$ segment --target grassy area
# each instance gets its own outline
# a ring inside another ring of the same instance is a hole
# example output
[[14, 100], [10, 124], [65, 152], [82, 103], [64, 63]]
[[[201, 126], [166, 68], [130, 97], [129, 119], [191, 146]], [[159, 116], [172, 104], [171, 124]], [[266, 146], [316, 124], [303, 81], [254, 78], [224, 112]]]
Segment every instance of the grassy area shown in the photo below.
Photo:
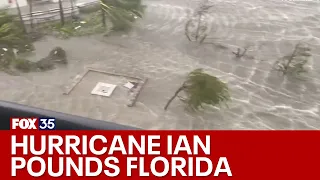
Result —
[[54, 22], [46, 24], [42, 29], [48, 34], [54, 35], [60, 38], [67, 38], [77, 36], [82, 36], [89, 35], [106, 32], [107, 29], [104, 26], [103, 28], [102, 19], [100, 12], [93, 12], [95, 13], [90, 13], [85, 15], [84, 17], [77, 20], [70, 20], [66, 21], [64, 26], [61, 26], [60, 22]]

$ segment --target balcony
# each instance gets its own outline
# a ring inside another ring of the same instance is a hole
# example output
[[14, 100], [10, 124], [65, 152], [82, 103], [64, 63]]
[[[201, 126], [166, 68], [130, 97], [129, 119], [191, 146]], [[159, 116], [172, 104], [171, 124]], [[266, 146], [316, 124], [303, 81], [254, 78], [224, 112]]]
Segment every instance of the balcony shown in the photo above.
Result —
[[13, 117], [52, 117], [56, 119], [56, 130], [138, 130], [140, 129], [128, 126], [121, 125], [114, 123], [86, 118], [62, 113], [36, 108], [18, 104], [4, 101], [0, 101], [0, 115], [1, 119], [0, 124], [0, 130], [10, 130], [10, 118]]

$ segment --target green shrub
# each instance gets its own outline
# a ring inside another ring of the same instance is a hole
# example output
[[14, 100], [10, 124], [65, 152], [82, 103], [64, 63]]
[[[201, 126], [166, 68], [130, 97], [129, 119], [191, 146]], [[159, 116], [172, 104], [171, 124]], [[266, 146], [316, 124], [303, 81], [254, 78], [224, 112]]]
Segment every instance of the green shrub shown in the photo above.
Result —
[[130, 30], [130, 29], [137, 18], [142, 18], [142, 17], [145, 7], [142, 3], [141, 0], [101, 0], [101, 4], [100, 2], [102, 8], [105, 12], [105, 14], [111, 22], [112, 24], [112, 30], [115, 31], [125, 31]]
[[44, 58], [35, 63], [36, 70], [37, 69], [43, 71], [51, 70], [54, 69], [54, 65], [53, 60], [48, 57], [47, 57], [45, 58]]
[[97, 12], [96, 12], [88, 14], [83, 18], [75, 21], [76, 20], [70, 20], [65, 22], [64, 26], [61, 26], [61, 23], [58, 22], [48, 23], [42, 27], [42, 30], [59, 38], [66, 39], [75, 36], [79, 36], [90, 35], [99, 33], [103, 33], [106, 30], [102, 23], [102, 18], [100, 14], [101, 11]]
[[67, 63], [67, 58], [65, 50], [60, 47], [56, 47], [50, 51], [48, 57], [47, 57], [49, 61], [59, 62], [65, 64]]
[[10, 65], [15, 59], [15, 55], [12, 49], [8, 48], [0, 48], [0, 67], [4, 68], [8, 68]]
[[34, 63], [28, 60], [24, 59], [16, 59], [14, 62], [14, 67], [19, 70], [23, 72], [29, 72], [34, 69]]
[[295, 47], [293, 51], [290, 55], [285, 56], [279, 60], [276, 61], [274, 65], [274, 69], [281, 73], [283, 75], [292, 75], [298, 77], [303, 73], [306, 73], [307, 71], [305, 67], [309, 60], [312, 56], [311, 52], [311, 48], [306, 44], [300, 43], [298, 43]]

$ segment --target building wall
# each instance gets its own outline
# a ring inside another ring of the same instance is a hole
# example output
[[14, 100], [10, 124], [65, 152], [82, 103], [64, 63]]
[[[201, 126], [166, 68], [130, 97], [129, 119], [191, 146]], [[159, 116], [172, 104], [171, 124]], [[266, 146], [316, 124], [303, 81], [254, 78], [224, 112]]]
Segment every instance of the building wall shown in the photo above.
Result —
[[20, 7], [27, 6], [27, 0], [4, 0], [0, 0], [0, 8], [6, 8], [4, 7], [15, 8], [16, 6], [16, 1], [18, 1], [18, 3]]

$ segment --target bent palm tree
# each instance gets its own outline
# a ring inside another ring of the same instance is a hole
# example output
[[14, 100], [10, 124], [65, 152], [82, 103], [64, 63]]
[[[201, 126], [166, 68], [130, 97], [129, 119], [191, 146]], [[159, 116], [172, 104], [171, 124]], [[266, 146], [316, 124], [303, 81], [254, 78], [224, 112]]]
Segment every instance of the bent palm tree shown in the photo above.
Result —
[[15, 1], [16, 5], [16, 8], [19, 16], [20, 22], [21, 22], [24, 33], [27, 33], [27, 31], [23, 20], [21, 11], [20, 6], [18, 1]]
[[[186, 81], [182, 85], [169, 100], [164, 108], [166, 110], [172, 101], [177, 97], [188, 105], [191, 109], [196, 110], [200, 109], [205, 104], [214, 105], [218, 105], [227, 101], [231, 99], [229, 94], [227, 85], [219, 80], [218, 78], [210, 75], [206, 73], [204, 73], [202, 69], [196, 69], [189, 74]], [[186, 98], [179, 97], [180, 92], [184, 92]]]
[[30, 19], [30, 24], [32, 30], [33, 28], [33, 4], [32, 0], [28, 0], [29, 7]]
[[142, 18], [144, 7], [141, 3], [141, 0], [100, 0], [100, 4], [102, 9], [105, 13], [101, 14], [103, 15], [105, 14], [110, 20], [113, 26], [113, 30], [126, 30], [131, 27], [132, 23], [134, 22], [137, 17]]
[[64, 26], [65, 22], [64, 13], [63, 7], [62, 0], [59, 0], [59, 8], [60, 16], [61, 26]]
[[206, 0], [200, 4], [200, 6], [190, 18], [187, 22], [185, 26], [185, 34], [189, 41], [197, 41], [201, 43], [199, 44], [203, 43], [206, 38], [208, 34], [208, 28], [209, 24], [207, 20], [206, 20], [210, 10], [213, 6], [213, 5], [208, 4], [208, 1]]

